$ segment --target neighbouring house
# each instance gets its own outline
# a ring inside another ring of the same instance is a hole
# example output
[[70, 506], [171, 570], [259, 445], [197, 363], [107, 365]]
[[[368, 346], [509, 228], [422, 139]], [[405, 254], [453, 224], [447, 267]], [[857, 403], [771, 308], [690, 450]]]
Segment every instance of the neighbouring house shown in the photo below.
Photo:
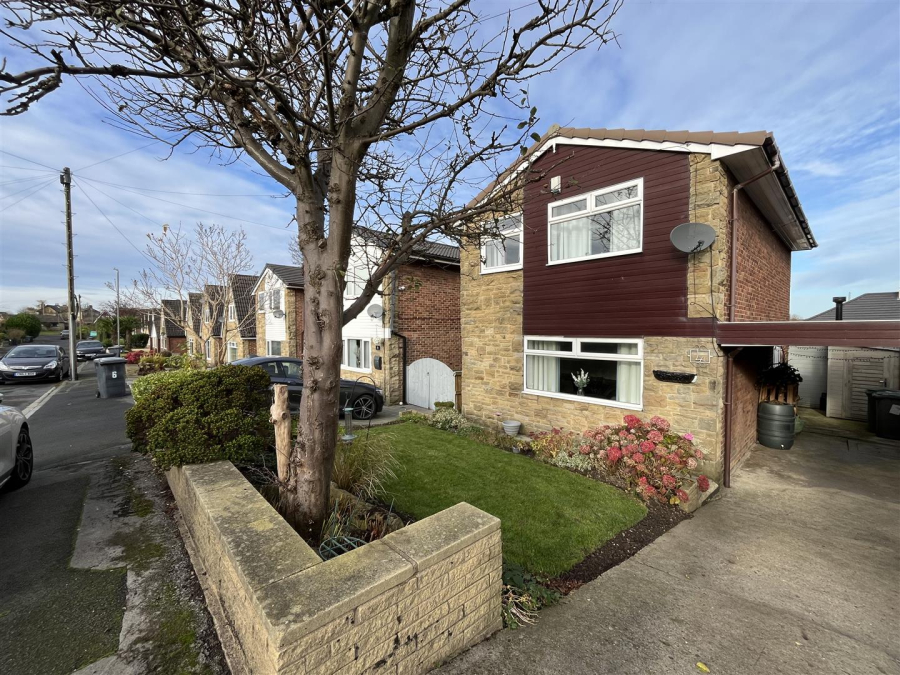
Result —
[[185, 353], [187, 349], [187, 302], [180, 299], [163, 299], [161, 309], [160, 334], [160, 349], [175, 353]]
[[236, 275], [230, 275], [227, 285], [207, 285], [204, 290], [201, 302], [202, 309], [200, 327], [198, 338], [203, 346], [203, 354], [209, 363], [226, 363], [245, 357], [256, 355], [256, 321], [253, 289], [258, 279], [256, 275]]
[[160, 310], [153, 308], [143, 308], [136, 311], [141, 323], [137, 332], [148, 334], [147, 348], [156, 351], [160, 350], [161, 336], [160, 322], [162, 314]]
[[[551, 128], [500, 180], [522, 177], [521, 212], [498, 215], [504, 238], [463, 252], [461, 270], [462, 410], [469, 418], [498, 428], [501, 420], [519, 420], [527, 433], [559, 427], [577, 431], [619, 421], [629, 412], [667, 417], [675, 429], [692, 433], [706, 454], [703, 471], [728, 485], [731, 471], [756, 443], [757, 373], [771, 363], [775, 345], [881, 341], [891, 328], [862, 322], [832, 322], [821, 330], [803, 329], [803, 322], [789, 322], [791, 254], [817, 245], [772, 134]], [[717, 237], [691, 253], [678, 250], [669, 238], [675, 226], [690, 222], [709, 224]], [[496, 188], [490, 184], [473, 202], [479, 203]]]
[[[386, 404], [404, 402], [433, 409], [435, 401], [455, 401], [457, 376], [462, 364], [459, 309], [459, 248], [453, 245], [435, 242], [425, 242], [415, 247], [409, 259], [388, 276], [367, 308], [343, 327], [342, 378], [371, 382], [383, 390]], [[303, 271], [301, 267], [268, 264], [254, 287], [257, 311], [256, 335], [258, 353], [302, 357], [303, 316]], [[373, 266], [383, 256], [384, 234], [358, 227], [354, 235], [348, 269], [344, 303], [348, 307], [361, 293]]]
[[[826, 416], [845, 419], [865, 420], [867, 415], [867, 389], [889, 388], [900, 389], [900, 349], [885, 347], [823, 346], [792, 346], [789, 350], [789, 361], [799, 370], [803, 380], [800, 384], [800, 405], [815, 408], [824, 408]], [[900, 321], [900, 293], [892, 292], [866, 293], [841, 304], [841, 321]], [[833, 307], [806, 320], [810, 322], [836, 321], [837, 307]]]
[[37, 316], [42, 326], [42, 330], [60, 330], [68, 327], [68, 305], [64, 304], [48, 304], [43, 301], [39, 301], [35, 307], [29, 307], [24, 310], [27, 313]]

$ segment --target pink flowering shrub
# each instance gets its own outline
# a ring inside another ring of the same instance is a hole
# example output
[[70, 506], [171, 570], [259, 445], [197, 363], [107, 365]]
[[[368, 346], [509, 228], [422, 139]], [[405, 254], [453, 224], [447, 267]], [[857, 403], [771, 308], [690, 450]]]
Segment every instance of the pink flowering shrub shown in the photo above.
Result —
[[[590, 445], [598, 466], [602, 471], [625, 480], [645, 500], [655, 499], [665, 503], [688, 502], [688, 494], [682, 487], [703, 456], [702, 451], [693, 445], [693, 435], [672, 433], [669, 421], [655, 415], [646, 423], [632, 413], [624, 416], [622, 425], [605, 425], [584, 432], [581, 448], [585, 442]], [[701, 493], [709, 490], [709, 479], [701, 474], [696, 480]]]

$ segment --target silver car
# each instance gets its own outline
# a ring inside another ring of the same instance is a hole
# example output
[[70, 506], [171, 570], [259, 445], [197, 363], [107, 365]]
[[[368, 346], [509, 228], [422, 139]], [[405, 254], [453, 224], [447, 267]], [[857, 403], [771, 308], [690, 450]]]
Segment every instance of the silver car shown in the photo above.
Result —
[[[0, 488], [5, 487], [12, 490], [22, 487], [30, 481], [34, 466], [33, 450], [26, 419], [20, 411], [14, 408], [0, 405]], [[0, 394], [0, 403], [2, 403], [2, 394]]]

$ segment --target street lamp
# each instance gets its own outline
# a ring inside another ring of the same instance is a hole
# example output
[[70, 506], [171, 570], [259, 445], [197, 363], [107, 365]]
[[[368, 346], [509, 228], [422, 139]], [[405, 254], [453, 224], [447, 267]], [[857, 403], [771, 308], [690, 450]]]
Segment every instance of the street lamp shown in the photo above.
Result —
[[118, 349], [120, 342], [120, 327], [119, 308], [120, 304], [119, 293], [119, 269], [114, 267], [116, 274], [116, 338], [115, 345]]

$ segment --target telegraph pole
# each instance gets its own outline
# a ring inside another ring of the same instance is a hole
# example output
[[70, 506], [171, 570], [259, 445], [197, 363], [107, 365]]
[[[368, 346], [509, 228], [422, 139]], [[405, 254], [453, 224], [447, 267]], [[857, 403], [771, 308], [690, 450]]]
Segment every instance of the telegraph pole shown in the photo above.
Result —
[[119, 348], [120, 335], [121, 337], [120, 328], [120, 310], [119, 281], [119, 268], [113, 268], [116, 272], [116, 339], [117, 337], [115, 346]]
[[75, 350], [75, 312], [74, 267], [71, 197], [71, 173], [69, 168], [65, 167], [60, 177], [60, 182], [64, 186], [65, 204], [66, 232], [67, 261], [68, 297], [68, 310], [70, 378], [73, 382], [77, 380], [77, 360]]

